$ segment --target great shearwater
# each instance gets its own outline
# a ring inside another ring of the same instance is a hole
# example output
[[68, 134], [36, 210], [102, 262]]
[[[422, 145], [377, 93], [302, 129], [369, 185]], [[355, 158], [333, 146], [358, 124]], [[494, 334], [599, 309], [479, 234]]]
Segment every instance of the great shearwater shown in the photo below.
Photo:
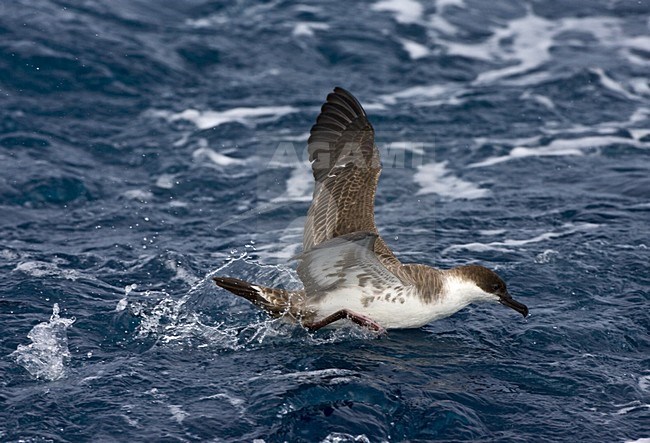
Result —
[[304, 230], [302, 254], [298, 256], [297, 272], [305, 290], [295, 291], [265, 287], [228, 277], [214, 277], [216, 284], [248, 300], [274, 317], [284, 317], [297, 322], [309, 330], [314, 331], [343, 319], [347, 319], [366, 328], [377, 331], [396, 328], [417, 328], [435, 320], [449, 316], [473, 302], [486, 301], [500, 302], [527, 317], [528, 308], [511, 297], [503, 280], [494, 272], [482, 266], [468, 265], [445, 270], [421, 264], [402, 264], [379, 235], [374, 219], [374, 199], [381, 168], [379, 152], [374, 143], [374, 131], [361, 104], [350, 92], [338, 87], [328, 95], [309, 137], [308, 151], [316, 186]]

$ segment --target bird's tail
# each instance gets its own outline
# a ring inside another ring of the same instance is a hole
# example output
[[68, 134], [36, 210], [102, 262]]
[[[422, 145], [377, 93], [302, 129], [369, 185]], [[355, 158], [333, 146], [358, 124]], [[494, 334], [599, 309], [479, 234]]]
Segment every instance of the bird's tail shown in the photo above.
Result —
[[300, 309], [300, 303], [304, 298], [303, 292], [293, 292], [275, 288], [271, 288], [255, 285], [238, 279], [227, 277], [214, 277], [213, 279], [217, 285], [237, 295], [246, 299], [258, 307], [262, 309], [274, 317], [280, 317], [286, 314], [297, 315]]

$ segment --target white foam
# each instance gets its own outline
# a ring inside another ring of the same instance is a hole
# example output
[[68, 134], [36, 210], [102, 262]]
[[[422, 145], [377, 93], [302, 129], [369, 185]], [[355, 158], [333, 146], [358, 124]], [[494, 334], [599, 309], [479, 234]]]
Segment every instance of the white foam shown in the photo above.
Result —
[[286, 186], [286, 192], [272, 200], [274, 202], [299, 201], [311, 201], [313, 192], [314, 182], [310, 164], [299, 163], [291, 172], [291, 176], [287, 179]]
[[459, 8], [463, 8], [466, 6], [464, 0], [436, 0], [435, 2], [437, 10], [443, 10], [451, 6], [455, 6]]
[[650, 443], [650, 437], [646, 438], [641, 438], [634, 440], [629, 440], [624, 443]]
[[645, 375], [647, 376], [640, 376], [638, 384], [639, 384], [639, 388], [644, 392], [650, 392], [650, 375]]
[[381, 111], [387, 109], [385, 105], [382, 103], [367, 103], [363, 105], [363, 106], [366, 111]]
[[528, 244], [541, 242], [552, 239], [569, 235], [573, 233], [595, 229], [600, 225], [585, 222], [580, 224], [565, 224], [560, 231], [552, 232], [546, 232], [527, 239], [508, 239], [501, 241], [482, 243], [476, 242], [449, 246], [442, 251], [442, 255], [462, 250], [482, 252], [491, 250], [496, 251], [507, 252], [513, 247], [520, 247]]
[[157, 178], [156, 182], [156, 186], [163, 189], [171, 189], [177, 184], [176, 179], [176, 175], [172, 174], [162, 174]]
[[458, 31], [457, 27], [448, 21], [439, 13], [433, 14], [429, 17], [429, 28], [435, 31], [439, 34], [440, 33], [448, 35], [457, 35]]
[[153, 194], [149, 191], [137, 189], [133, 189], [124, 192], [123, 195], [129, 199], [136, 200], [141, 202], [145, 202], [153, 198]]
[[300, 22], [296, 23], [292, 32], [293, 36], [305, 36], [309, 37], [314, 36], [314, 30], [325, 30], [329, 29], [329, 25], [325, 23], [311, 22]]
[[[586, 134], [591, 137], [595, 133], [606, 135], [616, 134], [621, 129], [627, 129], [636, 141], [646, 134], [647, 128], [649, 122], [647, 121], [650, 116], [650, 108], [639, 106], [626, 120], [602, 122], [596, 125], [591, 125], [587, 126], [578, 124], [568, 127], [557, 126], [557, 122], [550, 121], [548, 125], [541, 128], [543, 133], [554, 135], [559, 134], [563, 135], [570, 134]], [[510, 140], [506, 139], [482, 139], [476, 138], [477, 143], [483, 143], [487, 142], [494, 143], [503, 143], [513, 145], [537, 143], [541, 137], [534, 137], [529, 140], [523, 139], [514, 139]], [[648, 145], [638, 144], [637, 147], [643, 147]], [[631, 126], [641, 125], [641, 128], [635, 128]]]
[[426, 85], [410, 87], [400, 91], [391, 94], [387, 94], [380, 96], [380, 100], [381, 100], [388, 104], [395, 104], [398, 99], [403, 99], [419, 101], [424, 100], [437, 99], [442, 97], [450, 91], [447, 86], [438, 84]]
[[197, 19], [186, 19], [185, 24], [191, 27], [199, 29], [204, 28], [208, 28], [213, 27], [222, 26], [227, 23], [232, 19], [224, 15], [220, 14], [213, 14], [206, 17], [201, 18]]
[[535, 101], [550, 110], [555, 110], [555, 105], [553, 101], [549, 97], [539, 94], [534, 94], [529, 91], [525, 91], [521, 96], [522, 99], [529, 99]]
[[650, 47], [650, 37], [646, 35], [638, 35], [640, 36], [626, 38], [622, 40], [621, 49], [622, 54], [632, 63], [643, 66], [650, 66], [650, 61], [646, 58], [641, 57], [629, 50], [632, 49], [644, 52], [647, 52]]
[[591, 72], [595, 73], [599, 78], [601, 85], [608, 89], [629, 99], [636, 100], [634, 99], [640, 98], [626, 90], [621, 84], [617, 82], [606, 74], [602, 68], [592, 68]]
[[491, 229], [489, 230], [480, 230], [477, 232], [481, 235], [490, 236], [502, 234], [506, 232], [506, 230], [504, 229]]
[[203, 147], [194, 151], [192, 155], [195, 161], [203, 159], [207, 159], [219, 166], [228, 166], [240, 164], [245, 163], [245, 160], [233, 158], [226, 155], [220, 153], [210, 148]]
[[635, 402], [630, 403], [627, 405], [619, 405], [622, 406], [626, 406], [621, 408], [614, 414], [619, 415], [623, 415], [628, 413], [634, 411], [641, 409], [650, 409], [650, 404], [644, 404], [638, 401], [633, 401]]
[[20, 271], [37, 278], [46, 277], [55, 277], [64, 278], [68, 280], [74, 281], [82, 277], [84, 275], [77, 270], [67, 269], [60, 269], [55, 263], [51, 263], [40, 261], [25, 261], [18, 264], [14, 269], [14, 271]]
[[217, 399], [224, 399], [233, 406], [237, 408], [245, 409], [244, 407], [246, 402], [244, 399], [230, 395], [226, 393], [218, 393], [210, 396], [201, 397], [200, 400]]
[[355, 435], [346, 433], [334, 432], [327, 435], [321, 442], [322, 443], [370, 443], [370, 439], [364, 434]]
[[267, 380], [296, 380], [302, 383], [309, 383], [327, 381], [341, 377], [345, 378], [358, 377], [358, 373], [352, 370], [336, 368], [328, 368], [324, 369], [307, 371], [302, 371], [286, 373], [278, 373], [274, 375], [255, 376], [248, 379], [249, 383], [250, 382], [263, 378]]
[[19, 259], [20, 257], [19, 253], [15, 251], [8, 249], [3, 249], [1, 250], [0, 251], [0, 257], [6, 259], [4, 260], [13, 261]]
[[[590, 34], [602, 45], [613, 50], [624, 50], [629, 59], [634, 56], [629, 52], [630, 48], [648, 47], [647, 37], [626, 38], [623, 34], [621, 20], [609, 17], [585, 17], [548, 20], [534, 14], [530, 9], [525, 16], [509, 21], [504, 25], [493, 30], [492, 35], [484, 41], [476, 43], [467, 43], [450, 40], [443, 35], [438, 35], [436, 42], [441, 45], [448, 54], [461, 56], [491, 62], [498, 61], [508, 66], [488, 70], [480, 74], [474, 84], [484, 84], [504, 80], [518, 84], [536, 84], [549, 77], [549, 72], [533, 72], [551, 59], [550, 49], [555, 45], [556, 38], [565, 32], [581, 32]], [[454, 27], [438, 14], [432, 17], [430, 28], [449, 34], [455, 34]], [[511, 77], [521, 77], [516, 80]]]
[[552, 249], [549, 249], [545, 250], [536, 256], [534, 262], [540, 264], [545, 264], [551, 262], [554, 256], [558, 255], [560, 253], [557, 251]]
[[639, 140], [645, 137], [650, 134], [650, 129], [630, 129], [628, 130], [632, 136], [635, 140]]
[[476, 79], [476, 83], [489, 83], [498, 79], [526, 72], [541, 65], [550, 59], [549, 49], [552, 45], [552, 38], [554, 22], [529, 14], [521, 18], [513, 20], [504, 28], [498, 29], [490, 38], [488, 44], [493, 55], [504, 54], [500, 47], [505, 39], [512, 39], [512, 45], [507, 52], [512, 55], [507, 60], [516, 61], [516, 65], [489, 71], [480, 74]]
[[650, 82], [648, 78], [642, 77], [635, 77], [628, 80], [630, 86], [636, 94], [641, 95], [650, 95]]
[[190, 415], [182, 409], [180, 405], [171, 405], [171, 403], [168, 407], [173, 418], [180, 424]]
[[247, 125], [255, 125], [256, 123], [273, 121], [281, 117], [298, 111], [297, 108], [290, 106], [272, 106], [268, 107], [241, 107], [220, 111], [201, 111], [194, 109], [188, 109], [179, 113], [174, 113], [167, 111], [154, 111], [154, 115], [162, 117], [171, 122], [182, 120], [186, 120], [192, 122], [200, 129], [209, 129], [226, 123], [235, 122]]
[[475, 199], [485, 197], [490, 192], [486, 189], [482, 189], [473, 183], [464, 180], [452, 174], [447, 167], [447, 162], [435, 163], [436, 162], [423, 165], [419, 167], [413, 178], [421, 188], [417, 193], [418, 195], [427, 194], [436, 194], [447, 198], [456, 199]]
[[430, 52], [427, 47], [419, 43], [410, 40], [404, 39], [399, 39], [402, 45], [409, 55], [412, 60], [416, 60], [428, 56]]
[[601, 147], [613, 144], [622, 144], [629, 145], [640, 148], [643, 147], [649, 147], [650, 143], [641, 142], [637, 140], [611, 135], [609, 136], [588, 136], [580, 138], [568, 139], [556, 139], [552, 141], [547, 145], [533, 147], [519, 146], [514, 148], [507, 154], [502, 156], [490, 157], [482, 161], [471, 164], [467, 166], [471, 168], [490, 166], [515, 159], [530, 157], [553, 156], [580, 156], [584, 154], [583, 150]]
[[19, 345], [11, 355], [17, 363], [24, 367], [30, 374], [38, 379], [42, 379], [50, 381], [57, 380], [65, 376], [66, 372], [66, 366], [70, 358], [66, 329], [75, 322], [75, 318], [61, 318], [58, 304], [55, 303], [49, 322], [44, 322], [37, 325], [26, 336], [33, 342], [28, 345]]
[[443, 37], [439, 34], [450, 36], [454, 36], [458, 34], [459, 30], [457, 26], [449, 22], [444, 16], [445, 10], [453, 6], [460, 8], [464, 8], [465, 6], [464, 0], [436, 0], [436, 13], [429, 16], [428, 21], [429, 19], [428, 27], [436, 33], [439, 37]]
[[376, 11], [385, 11], [393, 13], [396, 21], [405, 24], [416, 23], [421, 20], [423, 11], [422, 5], [418, 2], [414, 0], [382, 0], [374, 4], [373, 4], [371, 8]]

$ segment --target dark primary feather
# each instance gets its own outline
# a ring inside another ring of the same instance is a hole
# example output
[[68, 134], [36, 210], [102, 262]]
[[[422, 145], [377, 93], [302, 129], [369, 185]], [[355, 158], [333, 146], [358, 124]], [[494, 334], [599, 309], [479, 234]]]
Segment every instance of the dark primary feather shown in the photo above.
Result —
[[[308, 251], [313, 247], [325, 241], [347, 234], [360, 231], [378, 234], [374, 219], [374, 201], [377, 184], [381, 169], [379, 153], [374, 144], [374, 131], [363, 108], [355, 97], [344, 89], [337, 87], [329, 94], [308, 140], [308, 150], [316, 183], [312, 204], [309, 210], [303, 238], [303, 250]], [[382, 239], [378, 238], [374, 246], [375, 251], [384, 265], [388, 267], [400, 266], [399, 262]]]

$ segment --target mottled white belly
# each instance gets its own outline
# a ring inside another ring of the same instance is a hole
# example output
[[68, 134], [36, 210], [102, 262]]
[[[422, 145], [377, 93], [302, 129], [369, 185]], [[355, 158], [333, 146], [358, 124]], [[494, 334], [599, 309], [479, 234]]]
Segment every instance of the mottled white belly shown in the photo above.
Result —
[[[420, 327], [434, 320], [448, 316], [459, 310], [463, 306], [450, 306], [440, 302], [426, 303], [413, 290], [405, 290], [401, 296], [391, 293], [367, 292], [367, 288], [358, 288], [338, 289], [321, 298], [307, 301], [307, 307], [317, 312], [317, 320], [343, 309], [347, 309], [370, 318], [386, 329], [413, 328]], [[332, 326], [344, 326], [344, 322], [335, 322]]]

